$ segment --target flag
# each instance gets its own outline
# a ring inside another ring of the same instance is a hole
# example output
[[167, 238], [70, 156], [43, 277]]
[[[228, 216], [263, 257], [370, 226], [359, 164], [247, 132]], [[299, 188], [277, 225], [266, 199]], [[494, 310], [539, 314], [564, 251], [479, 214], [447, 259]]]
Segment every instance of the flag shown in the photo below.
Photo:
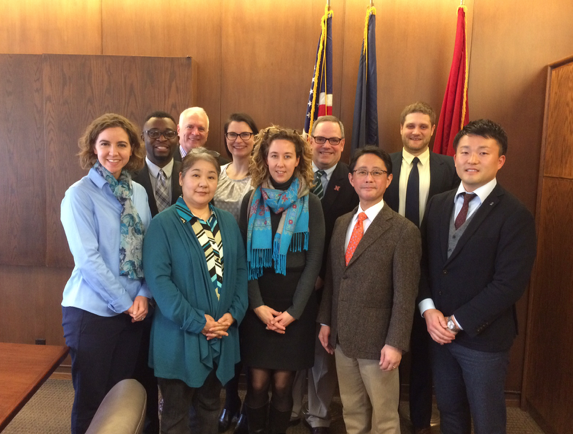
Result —
[[454, 155], [453, 142], [456, 134], [469, 122], [468, 101], [468, 69], [466, 35], [466, 7], [461, 5], [458, 9], [458, 15], [456, 35], [453, 58], [446, 90], [442, 105], [434, 143], [433, 152], [452, 156]]
[[377, 99], [377, 75], [376, 52], [376, 39], [375, 35], [376, 19], [376, 9], [370, 6], [367, 10], [362, 48], [360, 59], [356, 91], [354, 111], [352, 141], [352, 151], [367, 144], [379, 145], [378, 130]]
[[326, 6], [324, 15], [321, 20], [321, 33], [318, 44], [316, 58], [307, 107], [304, 131], [305, 136], [311, 132], [313, 124], [317, 117], [332, 114], [332, 28], [331, 30], [333, 12]]

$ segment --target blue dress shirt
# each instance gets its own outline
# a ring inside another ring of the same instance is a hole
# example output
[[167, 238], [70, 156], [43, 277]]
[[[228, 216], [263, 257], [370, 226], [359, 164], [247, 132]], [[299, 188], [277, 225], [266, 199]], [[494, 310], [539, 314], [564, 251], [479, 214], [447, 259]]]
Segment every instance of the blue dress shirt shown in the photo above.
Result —
[[[92, 168], [87, 175], [73, 185], [67, 190], [61, 205], [61, 219], [75, 264], [72, 274], [64, 289], [62, 306], [78, 308], [100, 316], [110, 317], [120, 314], [130, 308], [136, 296], [145, 296], [151, 298], [151, 294], [146, 285], [144, 279], [133, 280], [119, 275], [120, 218], [122, 208], [107, 182]], [[141, 185], [133, 182], [133, 194], [132, 201], [146, 229], [149, 225], [151, 218], [146, 191]]]

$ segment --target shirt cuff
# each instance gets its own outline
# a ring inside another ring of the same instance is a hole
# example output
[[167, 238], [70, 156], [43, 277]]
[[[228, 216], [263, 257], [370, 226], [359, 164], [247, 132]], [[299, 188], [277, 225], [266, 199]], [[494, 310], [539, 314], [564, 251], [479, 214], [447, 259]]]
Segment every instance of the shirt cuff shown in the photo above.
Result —
[[463, 330], [463, 328], [459, 322], [455, 317], [454, 315], [451, 315], [451, 317], [457, 325], [460, 330]]
[[424, 316], [424, 312], [427, 310], [432, 309], [436, 309], [433, 300], [430, 298], [426, 298], [419, 302], [418, 306], [422, 317]]

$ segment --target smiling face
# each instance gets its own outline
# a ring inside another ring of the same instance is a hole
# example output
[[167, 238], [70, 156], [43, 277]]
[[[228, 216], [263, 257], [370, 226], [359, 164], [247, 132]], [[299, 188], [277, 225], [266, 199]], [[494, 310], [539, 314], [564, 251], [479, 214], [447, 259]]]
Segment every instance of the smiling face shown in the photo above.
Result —
[[[344, 148], [345, 141], [342, 135], [339, 124], [336, 122], [320, 122], [313, 131], [313, 136], [310, 137], [310, 143], [313, 155], [313, 162], [319, 169], [326, 170], [336, 165], [339, 161]], [[318, 144], [313, 137], [336, 138], [341, 139], [340, 143], [336, 145], [332, 145], [328, 140], [323, 144]]]
[[281, 139], [277, 139], [272, 141], [269, 147], [268, 155], [266, 161], [269, 168], [270, 175], [276, 183], [284, 183], [290, 179], [293, 175], [295, 170], [299, 163], [299, 158], [296, 157], [296, 149], [294, 144], [287, 140]]
[[[235, 140], [226, 139], [226, 144], [229, 151], [232, 155], [233, 159], [238, 158], [247, 158], [252, 154], [255, 139], [253, 134], [249, 139], [245, 140], [238, 136]], [[228, 125], [227, 134], [232, 133], [239, 135], [242, 133], [254, 133], [246, 122], [241, 122], [233, 121]]]
[[406, 115], [403, 125], [401, 125], [400, 130], [403, 145], [406, 150], [413, 155], [417, 156], [423, 153], [428, 147], [433, 133], [435, 129], [435, 125], [431, 125], [430, 115], [417, 112]]
[[484, 185], [495, 178], [498, 171], [505, 164], [505, 155], [500, 155], [500, 147], [498, 143], [495, 139], [472, 135], [465, 135], [459, 141], [454, 160], [457, 173], [461, 180], [467, 192], [471, 192]]
[[[349, 181], [359, 196], [361, 209], [365, 210], [383, 200], [383, 196], [392, 179], [392, 175], [385, 173], [380, 176], [373, 176], [371, 172], [387, 171], [387, 167], [382, 159], [376, 155], [371, 153], [366, 153], [358, 158], [355, 165], [353, 173], [349, 173]], [[360, 172], [369, 172], [366, 176], [358, 174]]]
[[179, 182], [182, 188], [182, 195], [185, 202], [191, 211], [204, 209], [213, 198], [218, 182], [218, 173], [214, 165], [210, 162], [199, 158], [185, 173], [180, 173], [180, 178]]
[[177, 127], [177, 131], [179, 135], [180, 144], [188, 153], [192, 148], [203, 147], [208, 139], [208, 121], [204, 113], [198, 112], [191, 112], [182, 118], [179, 125]]
[[127, 132], [122, 127], [113, 127], [103, 130], [97, 137], [94, 147], [94, 152], [97, 156], [99, 163], [104, 167], [118, 180], [122, 170], [129, 161], [133, 152]]
[[[157, 118], [153, 117], [148, 120], [143, 127], [144, 133], [142, 134], [145, 144], [147, 156], [151, 162], [160, 167], [163, 167], [170, 162], [178, 143], [178, 137], [175, 133], [174, 137], [169, 138], [165, 137], [164, 133], [171, 134], [177, 131], [177, 126], [170, 118]], [[149, 132], [151, 131], [162, 133], [159, 138], [153, 138], [149, 137]]]

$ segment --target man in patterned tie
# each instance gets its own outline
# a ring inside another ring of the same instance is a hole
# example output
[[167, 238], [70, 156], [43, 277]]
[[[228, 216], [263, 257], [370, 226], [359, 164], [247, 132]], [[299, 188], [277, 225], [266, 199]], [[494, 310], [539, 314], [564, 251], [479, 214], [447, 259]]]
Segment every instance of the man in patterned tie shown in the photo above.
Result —
[[[309, 142], [312, 150], [313, 168], [315, 175], [315, 186], [312, 191], [320, 198], [325, 219], [325, 243], [322, 267], [315, 286], [319, 301], [323, 290], [328, 250], [335, 222], [338, 217], [351, 211], [358, 205], [358, 197], [348, 178], [349, 171], [347, 164], [340, 161], [345, 143], [344, 125], [336, 116], [322, 116], [315, 121], [309, 138]], [[298, 381], [302, 384], [297, 395], [297, 386], [294, 387], [294, 400], [293, 413], [297, 413], [296, 404], [302, 401], [304, 393], [304, 378], [308, 376], [308, 409], [304, 415], [306, 424], [310, 427], [313, 434], [327, 434], [331, 422], [331, 418], [328, 410], [337, 385], [334, 357], [326, 352], [319, 341], [315, 347], [315, 362], [313, 368], [296, 376]]]
[[389, 155], [378, 147], [368, 146], [357, 150], [351, 160], [349, 179], [360, 200], [359, 206], [352, 212], [340, 217], [335, 224], [329, 253], [323, 298], [317, 320], [322, 324], [319, 338], [326, 351], [334, 353], [346, 428], [349, 434], [368, 432], [392, 434], [401, 432], [398, 411], [399, 397], [399, 378], [397, 369], [404, 353], [408, 348], [420, 272], [421, 243], [419, 230], [413, 223], [392, 210], [384, 203], [383, 196], [392, 179], [392, 163]]
[[[133, 181], [142, 185], [147, 193], [151, 215], [154, 216], [176, 202], [181, 193], [181, 187], [179, 183], [179, 174], [182, 163], [174, 161], [173, 156], [178, 144], [177, 126], [172, 116], [162, 111], [155, 111], [146, 117], [143, 127], [142, 138], [145, 142], [146, 154], [145, 167], [133, 177]], [[147, 411], [144, 434], [159, 434], [157, 379], [153, 375], [153, 370], [148, 367], [149, 339], [154, 308], [154, 304], [150, 301], [149, 312], [144, 322], [144, 329], [136, 374], [136, 379], [143, 384], [147, 392]]]

